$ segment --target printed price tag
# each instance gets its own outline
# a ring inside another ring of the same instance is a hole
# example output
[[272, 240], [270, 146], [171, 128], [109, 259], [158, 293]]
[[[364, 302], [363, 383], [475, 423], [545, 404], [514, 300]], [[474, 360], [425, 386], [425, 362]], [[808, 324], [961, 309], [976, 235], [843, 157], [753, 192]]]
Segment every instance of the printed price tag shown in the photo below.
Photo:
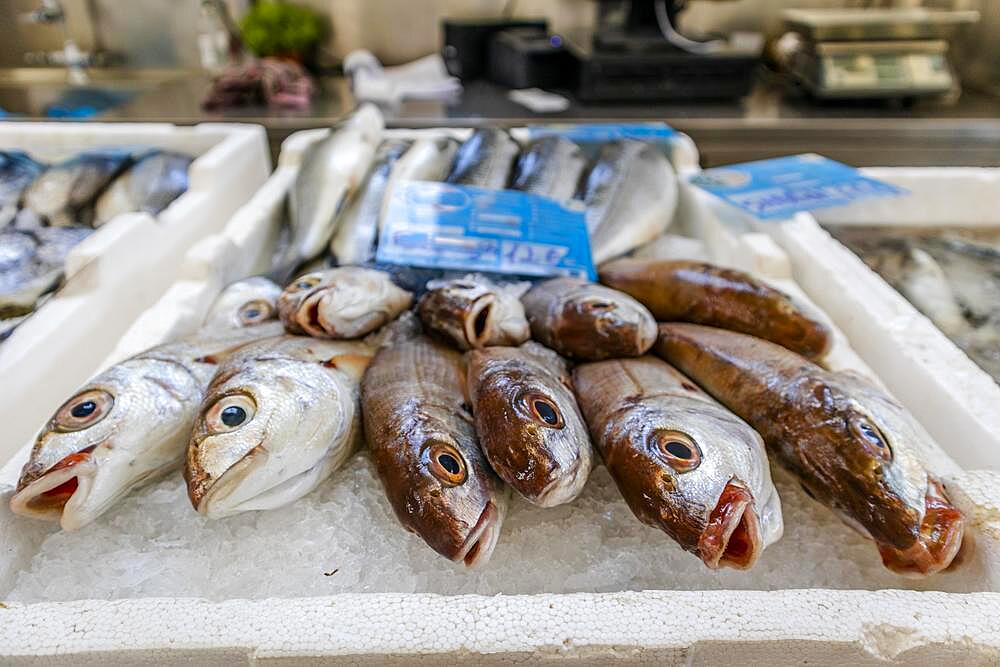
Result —
[[653, 143], [670, 143], [678, 132], [663, 122], [626, 124], [600, 123], [561, 125], [557, 124], [541, 126], [528, 126], [529, 136], [531, 140], [550, 135], [558, 135], [581, 144], [601, 144], [620, 139], [633, 139]]
[[566, 275], [596, 279], [590, 253], [589, 240], [583, 210], [565, 206], [552, 199], [518, 191], [488, 189], [440, 183], [415, 181], [402, 184], [392, 191], [376, 255], [377, 262], [416, 266], [539, 276]]
[[846, 205], [854, 201], [874, 197], [896, 196], [907, 194], [904, 189], [863, 175], [854, 168], [815, 154], [799, 155], [739, 164], [705, 170], [691, 179], [691, 183], [762, 220], [789, 218], [797, 212]]

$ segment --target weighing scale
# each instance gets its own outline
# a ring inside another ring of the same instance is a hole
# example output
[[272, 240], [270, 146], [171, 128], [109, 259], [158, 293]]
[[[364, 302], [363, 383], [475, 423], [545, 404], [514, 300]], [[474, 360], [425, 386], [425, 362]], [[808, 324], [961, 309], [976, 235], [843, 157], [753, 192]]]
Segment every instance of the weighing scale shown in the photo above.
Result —
[[975, 11], [940, 11], [915, 8], [900, 9], [791, 9], [783, 11], [783, 19], [788, 29], [801, 37], [801, 41], [786, 58], [786, 67], [816, 96], [822, 98], [902, 98], [940, 95], [957, 88], [958, 84], [947, 58], [949, 39], [961, 25], [979, 21], [979, 13]]

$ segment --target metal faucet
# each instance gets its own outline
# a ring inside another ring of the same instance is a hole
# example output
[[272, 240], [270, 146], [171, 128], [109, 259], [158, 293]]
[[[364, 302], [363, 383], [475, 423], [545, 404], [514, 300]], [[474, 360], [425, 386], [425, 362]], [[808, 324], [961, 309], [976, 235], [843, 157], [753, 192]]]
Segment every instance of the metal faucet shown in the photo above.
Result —
[[65, 13], [60, 0], [42, 0], [41, 5], [33, 11], [21, 15], [22, 22], [43, 25], [54, 25], [58, 24], [62, 26], [64, 39], [62, 51], [46, 54], [49, 60], [65, 65], [67, 69], [67, 79], [70, 84], [79, 86], [89, 84], [89, 77], [85, 69], [90, 60], [90, 55], [80, 49], [74, 40], [69, 36], [66, 21]]

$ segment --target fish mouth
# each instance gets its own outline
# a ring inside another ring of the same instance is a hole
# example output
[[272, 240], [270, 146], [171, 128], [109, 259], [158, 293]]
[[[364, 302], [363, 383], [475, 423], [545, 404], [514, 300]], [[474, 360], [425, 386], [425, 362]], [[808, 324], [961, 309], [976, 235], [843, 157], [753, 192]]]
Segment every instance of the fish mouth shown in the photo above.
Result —
[[89, 494], [97, 467], [90, 457], [96, 445], [69, 455], [54, 465], [51, 469], [16, 493], [10, 498], [10, 508], [13, 513], [27, 517], [60, 522], [64, 530], [75, 530], [86, 523], [82, 517], [73, 517], [73, 511], [81, 505]]
[[464, 319], [464, 334], [469, 347], [476, 349], [481, 349], [489, 339], [490, 333], [493, 309], [496, 302], [496, 297], [490, 293], [477, 299], [467, 308]]
[[323, 325], [320, 309], [321, 303], [326, 294], [326, 290], [321, 288], [312, 292], [303, 299], [296, 314], [296, 321], [305, 333], [313, 337], [324, 338], [329, 337], [329, 333]]
[[708, 522], [699, 539], [698, 546], [698, 554], [706, 565], [712, 569], [727, 567], [744, 570], [753, 566], [762, 548], [759, 519], [753, 507], [753, 496], [738, 479], [733, 478], [725, 487], [716, 506], [711, 512]]
[[474, 568], [484, 565], [490, 558], [499, 537], [501, 514], [496, 504], [490, 501], [484, 509], [469, 536], [453, 560], [457, 562], [461, 561], [469, 568]]
[[940, 483], [930, 479], [925, 497], [925, 511], [918, 536], [914, 544], [904, 550], [882, 544], [878, 546], [884, 565], [893, 572], [909, 578], [919, 578], [944, 570], [957, 563], [956, 559], [964, 543], [965, 516], [947, 498]]

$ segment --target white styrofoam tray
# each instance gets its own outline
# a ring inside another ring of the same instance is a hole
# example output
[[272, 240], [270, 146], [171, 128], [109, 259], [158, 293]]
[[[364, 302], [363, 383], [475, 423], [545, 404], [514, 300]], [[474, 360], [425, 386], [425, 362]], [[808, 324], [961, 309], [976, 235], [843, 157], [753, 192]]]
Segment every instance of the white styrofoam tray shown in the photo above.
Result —
[[173, 283], [183, 256], [194, 242], [219, 231], [232, 214], [264, 183], [271, 169], [264, 128], [252, 125], [206, 123], [187, 128], [166, 124], [63, 123], [30, 123], [0, 122], [0, 147], [25, 150], [39, 158], [52, 161], [67, 158], [84, 149], [102, 146], [142, 145], [174, 150], [196, 157], [189, 169], [189, 189], [155, 218], [146, 214], [125, 214], [115, 218], [69, 252], [65, 269], [65, 285], [29, 318], [0, 347], [0, 420], [4, 433], [0, 441], [0, 460], [6, 460], [35, 434], [39, 426], [73, 390], [91, 376], [131, 322]]
[[[633, 591], [523, 596], [446, 596], [423, 594], [350, 594], [312, 598], [211, 601], [186, 598], [83, 600], [66, 603], [10, 604], [0, 610], [0, 659], [7, 664], [177, 664], [195, 662], [256, 665], [357, 664], [509, 664], [530, 659], [570, 659], [576, 664], [604, 664], [614, 659], [670, 665], [830, 663], [858, 665], [936, 665], [948, 660], [961, 664], [995, 664], [1000, 658], [1000, 594], [808, 589], [767, 591]], [[219, 234], [200, 243], [188, 255], [182, 279], [133, 325], [107, 363], [195, 328], [223, 284], [264, 267], [281, 214], [281, 202], [294, 176], [302, 145], [318, 136], [316, 132], [295, 134], [287, 140], [277, 172]], [[1000, 474], [963, 470], [949, 457], [951, 441], [925, 455], [928, 466], [946, 482], [954, 502], [967, 513], [979, 547], [963, 566], [982, 580], [982, 591], [1000, 591]], [[677, 231], [695, 236], [707, 245], [713, 260], [752, 271], [790, 291], [802, 294], [791, 280], [790, 258], [765, 234], [737, 232], [714, 215], [699, 194], [683, 186]], [[0, 600], [17, 570], [29, 561], [37, 545], [13, 543], [0, 552]], [[870, 373], [838, 333], [831, 365]], [[8, 497], [27, 449], [0, 471], [0, 503]], [[5, 521], [20, 520], [0, 513], [0, 535]]]

